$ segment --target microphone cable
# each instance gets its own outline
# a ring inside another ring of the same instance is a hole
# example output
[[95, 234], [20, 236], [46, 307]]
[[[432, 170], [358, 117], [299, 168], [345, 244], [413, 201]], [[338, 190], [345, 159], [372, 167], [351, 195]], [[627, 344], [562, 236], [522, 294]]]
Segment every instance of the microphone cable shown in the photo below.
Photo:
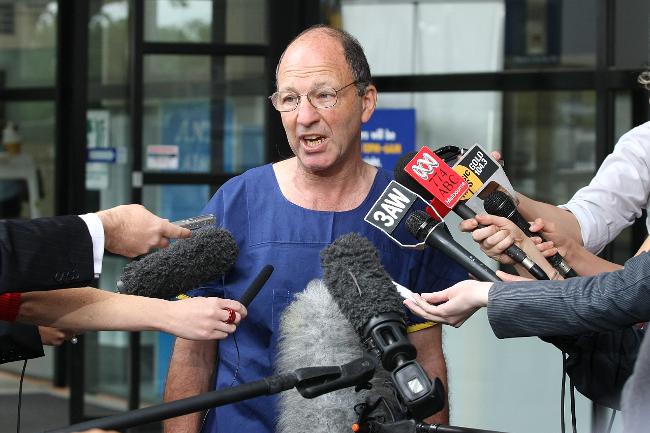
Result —
[[20, 433], [21, 417], [22, 394], [24, 377], [27, 363], [27, 359], [25, 359], [22, 368], [19, 384], [18, 400], [17, 411], [17, 433]]
[[[231, 334], [236, 351], [236, 358], [235, 371], [233, 374], [232, 380], [228, 388], [232, 388], [234, 385], [236, 380], [239, 375], [240, 367], [240, 352], [236, 336], [237, 330]], [[208, 416], [212, 408], [205, 411], [205, 413], [203, 417], [200, 425], [199, 432], [203, 432]], [[222, 283], [225, 287], [225, 278], [226, 277], [222, 276]], [[224, 287], [224, 299], [227, 298], [226, 291]]]
[[[563, 365], [562, 377], [561, 394], [561, 433], [565, 433], [565, 407], [564, 409], [565, 399], [566, 379], [568, 375], [566, 367], [568, 357], [566, 352], [562, 351]], [[574, 387], [571, 379], [569, 376], [569, 385], [570, 405], [571, 419], [572, 433], [577, 433], [577, 422], [575, 410], [575, 398]]]

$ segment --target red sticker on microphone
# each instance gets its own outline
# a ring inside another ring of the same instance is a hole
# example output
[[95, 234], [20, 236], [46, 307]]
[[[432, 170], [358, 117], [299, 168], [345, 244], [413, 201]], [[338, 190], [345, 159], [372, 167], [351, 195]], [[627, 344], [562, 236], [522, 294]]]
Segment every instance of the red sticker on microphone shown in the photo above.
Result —
[[433, 197], [446, 207], [450, 209], [454, 207], [469, 188], [467, 182], [432, 151], [425, 146], [421, 148], [411, 161], [405, 166], [404, 170], [423, 187], [433, 195]]

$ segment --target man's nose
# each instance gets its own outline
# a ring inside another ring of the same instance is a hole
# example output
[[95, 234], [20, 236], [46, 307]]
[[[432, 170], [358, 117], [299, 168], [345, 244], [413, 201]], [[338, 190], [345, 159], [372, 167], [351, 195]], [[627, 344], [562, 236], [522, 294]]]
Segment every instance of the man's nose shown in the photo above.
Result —
[[317, 109], [313, 106], [306, 95], [301, 97], [297, 108], [297, 119], [298, 123], [302, 124], [307, 125], [317, 122], [320, 118], [320, 114]]

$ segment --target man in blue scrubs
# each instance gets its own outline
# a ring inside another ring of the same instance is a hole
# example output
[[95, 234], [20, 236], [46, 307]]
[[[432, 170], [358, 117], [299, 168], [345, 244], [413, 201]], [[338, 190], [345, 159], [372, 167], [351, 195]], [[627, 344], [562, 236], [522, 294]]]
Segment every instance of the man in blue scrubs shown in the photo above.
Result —
[[[364, 216], [392, 178], [392, 174], [365, 163], [360, 154], [360, 126], [369, 120], [376, 106], [377, 90], [372, 83], [368, 64], [360, 44], [346, 32], [318, 25], [303, 32], [286, 48], [276, 71], [277, 90], [270, 99], [280, 114], [294, 157], [250, 170], [223, 185], [203, 210], [217, 216], [218, 224], [232, 232], [241, 251], [234, 268], [224, 279], [197, 290], [197, 294], [238, 299], [259, 270], [266, 264], [273, 264], [275, 271], [258, 296], [250, 305], [247, 319], [241, 323], [235, 337], [208, 344], [177, 339], [166, 384], [165, 400], [171, 400], [253, 381], [274, 374], [279, 317], [296, 292], [302, 291], [310, 280], [322, 277], [319, 255], [322, 249], [344, 233], [357, 232], [370, 239], [378, 249], [383, 263], [393, 280], [418, 292], [440, 290], [466, 277], [466, 273], [436, 250], [414, 251], [401, 249], [378, 230], [363, 221]], [[210, 410], [204, 420], [204, 414], [194, 414], [168, 421], [165, 426], [166, 433], [227, 432], [273, 432], [276, 420], [276, 396], [268, 396]], [[418, 359], [431, 377], [438, 377], [446, 384], [446, 366], [441, 345], [441, 326], [417, 324], [408, 336], [418, 349]], [[448, 422], [448, 413], [447, 409], [432, 417], [429, 422]]]

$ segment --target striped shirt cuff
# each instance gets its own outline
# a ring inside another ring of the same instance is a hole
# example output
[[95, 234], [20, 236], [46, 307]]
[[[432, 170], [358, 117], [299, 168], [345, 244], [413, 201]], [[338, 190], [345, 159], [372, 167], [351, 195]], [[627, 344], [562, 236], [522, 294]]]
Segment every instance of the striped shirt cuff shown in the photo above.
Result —
[[0, 320], [4, 321], [13, 322], [16, 320], [19, 311], [21, 300], [21, 293], [6, 293], [1, 295], [0, 296]]

